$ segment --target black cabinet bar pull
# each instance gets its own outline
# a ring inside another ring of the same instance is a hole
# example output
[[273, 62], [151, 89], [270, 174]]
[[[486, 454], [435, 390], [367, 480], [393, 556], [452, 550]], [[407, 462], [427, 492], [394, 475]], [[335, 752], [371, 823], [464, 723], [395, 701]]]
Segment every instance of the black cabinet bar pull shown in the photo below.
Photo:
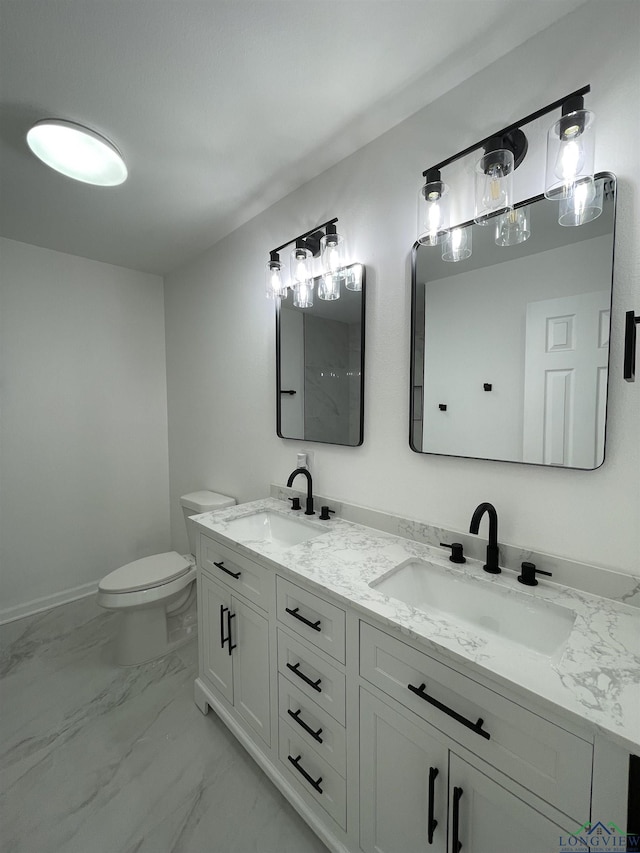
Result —
[[290, 755], [288, 755], [288, 759], [296, 769], [315, 790], [321, 794], [324, 792], [320, 786], [323, 777], [319, 777], [318, 780], [314, 780], [304, 769], [299, 763], [301, 755], [298, 755], [295, 759]]
[[429, 695], [425, 691], [426, 685], [423, 683], [418, 687], [408, 683], [407, 688], [421, 698], [445, 713], [484, 738], [490, 739], [490, 734], [481, 728], [484, 722], [483, 718], [479, 718], [475, 723], [471, 721]]
[[232, 650], [236, 648], [236, 644], [232, 643], [231, 619], [235, 618], [235, 614], [232, 614], [228, 609], [227, 616], [227, 628], [228, 636], [227, 638], [229, 643], [228, 648], [229, 657], [232, 653]]
[[463, 789], [459, 787], [454, 787], [453, 796], [452, 836], [452, 842], [451, 853], [459, 853], [463, 846], [459, 838], [459, 805], [460, 799], [463, 793]]
[[319, 618], [316, 622], [312, 622], [308, 620], [303, 616], [299, 614], [299, 608], [297, 607], [293, 609], [285, 608], [286, 612], [309, 627], [319, 632], [321, 631], [321, 621]]
[[312, 738], [313, 738], [319, 743], [323, 743], [323, 739], [320, 736], [323, 730], [322, 728], [315, 731], [300, 718], [301, 709], [299, 709], [295, 712], [292, 712], [289, 708], [287, 712]]
[[228, 608], [221, 604], [220, 607], [220, 640], [221, 648], [223, 648], [227, 640], [224, 635], [224, 615]]
[[301, 679], [311, 687], [318, 692], [322, 692], [320, 687], [321, 681], [321, 677], [314, 682], [307, 676], [299, 670], [300, 662], [299, 662], [294, 665], [288, 663], [285, 665]]
[[428, 843], [433, 845], [433, 838], [434, 832], [439, 822], [434, 817], [434, 794], [435, 780], [439, 773], [438, 769], [434, 767], [430, 767], [429, 774], [428, 824]]
[[217, 567], [224, 572], [236, 579], [237, 579], [241, 576], [241, 572], [234, 572], [225, 567], [222, 561], [218, 562], [213, 561], [213, 565]]
[[280, 390], [280, 394], [285, 394], [290, 395], [292, 396], [296, 394], [296, 391], [294, 390]]

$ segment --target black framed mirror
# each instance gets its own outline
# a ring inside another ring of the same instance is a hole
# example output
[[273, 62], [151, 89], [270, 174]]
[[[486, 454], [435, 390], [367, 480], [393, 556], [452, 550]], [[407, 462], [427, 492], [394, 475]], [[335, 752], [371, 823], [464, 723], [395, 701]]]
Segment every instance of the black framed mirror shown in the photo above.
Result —
[[322, 276], [314, 278], [313, 306], [305, 308], [295, 307], [291, 291], [286, 299], [279, 299], [276, 310], [277, 406], [277, 436], [284, 438], [358, 447], [363, 441], [364, 397], [365, 314], [366, 273], [362, 264], [352, 264], [346, 268], [339, 285], [340, 298], [329, 300], [318, 298]]
[[558, 224], [558, 203], [538, 195], [515, 206], [528, 214], [529, 238], [515, 245], [498, 245], [496, 225], [462, 224], [471, 229], [472, 254], [457, 263], [443, 261], [443, 246], [414, 246], [412, 257], [412, 317], [410, 445], [414, 452], [592, 470], [604, 462], [614, 243], [616, 180], [610, 172], [596, 175], [596, 185], [603, 198], [602, 215], [577, 227], [564, 227]]

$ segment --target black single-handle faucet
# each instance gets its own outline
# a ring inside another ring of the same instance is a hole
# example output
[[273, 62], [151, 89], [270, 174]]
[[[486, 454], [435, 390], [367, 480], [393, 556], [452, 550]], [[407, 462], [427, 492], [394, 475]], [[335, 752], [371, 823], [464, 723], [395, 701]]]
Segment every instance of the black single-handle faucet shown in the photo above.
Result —
[[287, 481], [287, 487], [291, 487], [293, 482], [297, 475], [302, 474], [307, 478], [307, 494], [305, 515], [313, 515], [315, 514], [313, 506], [312, 485], [312, 480], [310, 472], [304, 468], [296, 468], [290, 475]]
[[498, 525], [497, 511], [491, 503], [483, 502], [474, 510], [470, 525], [470, 533], [478, 534], [479, 526], [481, 519], [485, 512], [489, 515], [489, 537], [486, 552], [486, 563], [483, 567], [486, 572], [496, 574], [501, 572], [499, 565], [499, 552], [497, 539], [498, 535], [497, 529]]

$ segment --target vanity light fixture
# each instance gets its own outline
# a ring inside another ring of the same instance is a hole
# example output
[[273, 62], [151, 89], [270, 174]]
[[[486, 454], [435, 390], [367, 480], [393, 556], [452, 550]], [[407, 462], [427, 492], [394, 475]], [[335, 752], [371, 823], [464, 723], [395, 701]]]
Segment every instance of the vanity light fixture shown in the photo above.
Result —
[[[301, 308], [309, 308], [313, 306], [314, 294], [314, 258], [322, 255], [323, 274], [318, 287], [318, 298], [330, 301], [339, 298], [341, 282], [350, 289], [362, 289], [361, 280], [358, 286], [350, 286], [350, 280], [355, 277], [346, 271], [345, 250], [345, 242], [343, 236], [337, 233], [336, 224], [338, 219], [334, 218], [281, 245], [270, 252], [266, 270], [266, 296], [271, 299], [286, 298], [290, 287], [293, 292], [293, 301], [295, 306]], [[280, 259], [280, 252], [293, 243], [294, 247], [290, 254], [290, 281], [286, 284], [283, 279], [283, 268]]]
[[522, 127], [557, 109], [562, 108], [561, 118], [549, 129], [548, 136], [545, 196], [565, 202], [559, 211], [560, 225], [580, 225], [596, 217], [602, 211], [602, 199], [593, 178], [594, 148], [594, 115], [584, 108], [584, 96], [591, 91], [587, 85], [481, 140], [423, 172], [424, 184], [419, 191], [417, 243], [424, 245], [447, 243], [442, 255], [444, 260], [459, 260], [452, 250], [453, 245], [446, 235], [449, 230], [448, 186], [442, 179], [443, 168], [481, 149], [482, 154], [475, 164], [475, 222], [480, 225], [496, 225], [496, 243], [501, 246], [515, 245], [531, 236], [527, 210], [514, 212], [513, 174], [527, 155], [528, 141]]
[[121, 154], [113, 144], [102, 135], [78, 123], [60, 119], [44, 119], [36, 123], [27, 133], [26, 140], [31, 151], [43, 162], [51, 168], [66, 176], [82, 182], [100, 186], [116, 186], [121, 184], [127, 179], [128, 171]]
[[418, 199], [418, 234], [417, 241], [423, 245], [436, 245], [443, 242], [449, 227], [449, 200], [448, 196], [449, 188], [442, 180], [439, 168], [433, 168], [423, 173], [426, 180], [425, 184], [421, 187]]

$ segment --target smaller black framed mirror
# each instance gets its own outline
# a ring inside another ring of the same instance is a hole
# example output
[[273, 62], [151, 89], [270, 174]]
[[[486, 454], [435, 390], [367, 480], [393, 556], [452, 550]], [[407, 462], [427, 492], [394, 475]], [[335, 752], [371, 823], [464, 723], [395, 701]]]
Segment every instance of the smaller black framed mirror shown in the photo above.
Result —
[[352, 263], [339, 278], [339, 297], [332, 299], [318, 298], [324, 286], [322, 275], [313, 279], [313, 306], [302, 308], [293, 304], [293, 294], [289, 292], [287, 298], [278, 300], [276, 311], [276, 391], [277, 435], [282, 438], [358, 447], [363, 443], [365, 343], [365, 309], [366, 275], [364, 265]]

